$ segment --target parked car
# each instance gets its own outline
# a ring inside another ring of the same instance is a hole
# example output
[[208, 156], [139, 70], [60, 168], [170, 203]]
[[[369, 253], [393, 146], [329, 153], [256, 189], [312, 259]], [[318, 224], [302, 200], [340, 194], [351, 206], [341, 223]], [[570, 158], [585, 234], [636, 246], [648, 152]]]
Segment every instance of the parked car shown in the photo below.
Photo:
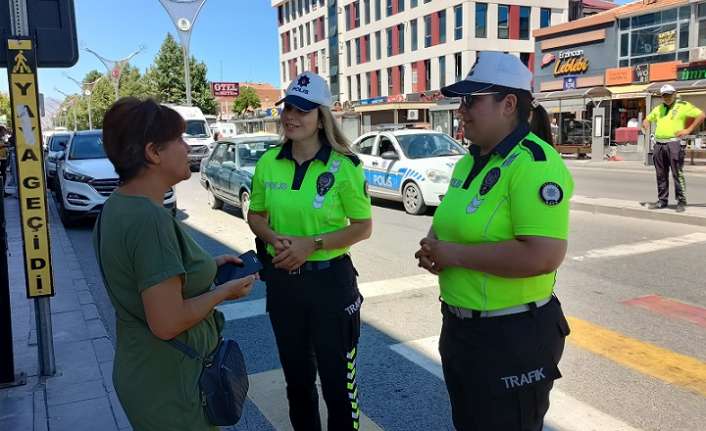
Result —
[[48, 138], [46, 143], [45, 166], [48, 186], [53, 189], [56, 183], [57, 161], [58, 157], [66, 148], [72, 134], [70, 133], [55, 133]]
[[423, 214], [429, 206], [438, 206], [447, 190], [453, 169], [457, 161], [466, 153], [465, 149], [445, 133], [421, 130], [396, 130], [394, 131], [374, 131], [361, 136], [353, 143], [353, 149], [362, 161], [370, 195], [375, 197], [402, 202], [407, 213], [414, 214]]
[[257, 162], [267, 150], [279, 145], [281, 141], [280, 136], [273, 134], [251, 134], [225, 139], [215, 143], [214, 149], [209, 156], [202, 162], [200, 178], [200, 183], [208, 192], [208, 204], [213, 209], [221, 209], [224, 203], [241, 208], [242, 217], [247, 220], [247, 215], [252, 187], [252, 179]]
[[[119, 179], [113, 165], [107, 157], [103, 147], [102, 130], [79, 131], [72, 135], [65, 150], [60, 153], [58, 158], [56, 199], [61, 220], [64, 225], [70, 225], [79, 218], [98, 214], [101, 210], [105, 201], [119, 185]], [[170, 189], [164, 196], [164, 206], [176, 214], [176, 196], [174, 190]]]

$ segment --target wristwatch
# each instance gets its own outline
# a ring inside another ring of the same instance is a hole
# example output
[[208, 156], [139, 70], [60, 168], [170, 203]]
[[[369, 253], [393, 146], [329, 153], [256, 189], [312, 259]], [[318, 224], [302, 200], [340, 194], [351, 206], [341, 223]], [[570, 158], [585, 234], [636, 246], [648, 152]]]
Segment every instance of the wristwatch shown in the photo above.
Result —
[[321, 250], [322, 250], [324, 245], [322, 237], [315, 237], [314, 239], [315, 249], [316, 251]]

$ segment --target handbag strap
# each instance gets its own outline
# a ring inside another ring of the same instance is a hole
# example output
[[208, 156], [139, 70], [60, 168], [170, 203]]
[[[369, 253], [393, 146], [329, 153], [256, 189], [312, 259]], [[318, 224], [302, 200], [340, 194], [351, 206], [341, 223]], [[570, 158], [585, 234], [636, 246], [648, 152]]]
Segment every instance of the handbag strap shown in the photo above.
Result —
[[[170, 340], [163, 340], [179, 351], [190, 358], [202, 362], [203, 360], [196, 350], [182, 341], [181, 341], [174, 338]], [[98, 265], [100, 270], [104, 285], [108, 287], [107, 279], [103, 267], [101, 255], [101, 243], [102, 231], [101, 227], [102, 213], [102, 209], [97, 218], [97, 232], [96, 236], [97, 240], [97, 254]], [[138, 317], [133, 315], [134, 318], [149, 330], [148, 324]]]

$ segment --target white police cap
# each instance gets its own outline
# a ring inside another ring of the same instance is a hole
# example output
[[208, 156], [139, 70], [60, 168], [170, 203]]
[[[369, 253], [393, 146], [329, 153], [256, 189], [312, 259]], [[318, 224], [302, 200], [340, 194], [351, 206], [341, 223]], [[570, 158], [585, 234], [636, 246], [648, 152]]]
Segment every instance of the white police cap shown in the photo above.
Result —
[[330, 107], [332, 103], [332, 97], [328, 86], [325, 80], [319, 75], [309, 71], [307, 71], [298, 75], [289, 85], [285, 93], [285, 97], [276, 103], [278, 105], [282, 103], [291, 104], [301, 111], [308, 112], [313, 110], [320, 106]]
[[666, 84], [660, 88], [660, 93], [661, 95], [668, 94], [673, 94], [677, 91], [676, 90], [672, 85]]
[[459, 97], [476, 93], [481, 93], [488, 90], [494, 86], [500, 86], [532, 92], [532, 74], [519, 58], [513, 55], [499, 52], [486, 51], [478, 53], [476, 61], [465, 79], [440, 89], [443, 94], [448, 97]]

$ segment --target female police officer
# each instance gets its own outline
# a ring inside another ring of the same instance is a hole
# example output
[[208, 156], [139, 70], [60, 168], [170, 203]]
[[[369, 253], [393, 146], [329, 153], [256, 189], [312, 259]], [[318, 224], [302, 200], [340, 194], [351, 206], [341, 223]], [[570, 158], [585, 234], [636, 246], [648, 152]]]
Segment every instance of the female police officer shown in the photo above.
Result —
[[463, 98], [459, 113], [464, 124], [465, 136], [471, 140], [470, 153], [459, 161], [454, 170], [449, 189], [435, 215], [432, 227], [416, 255], [421, 266], [438, 275], [440, 280], [443, 321], [439, 345], [445, 379], [450, 397], [454, 426], [460, 430], [541, 430], [553, 382], [560, 375], [557, 367], [569, 329], [559, 302], [553, 294], [556, 271], [565, 256], [572, 179], [561, 158], [551, 145], [530, 131], [528, 119], [532, 110], [532, 122], [546, 134], [549, 130], [546, 112], [531, 101], [531, 72], [513, 55], [483, 52], [466, 79], [442, 89], [444, 95]]
[[362, 300], [357, 288], [356, 273], [348, 253], [350, 246], [369, 237], [372, 231], [371, 208], [361, 163], [351, 152], [348, 142], [336, 125], [329, 109], [331, 98], [326, 82], [313, 72], [303, 72], [287, 88], [281, 119], [285, 141], [283, 145], [266, 153], [257, 164], [253, 180], [253, 190], [248, 219], [252, 230], [268, 247], [263, 277], [267, 284], [267, 305], [287, 385], [291, 421], [295, 430], [321, 430], [315, 381], [318, 368], [328, 412], [328, 430], [350, 430], [359, 428], [356, 371], [357, 343], [360, 331], [360, 307]]

